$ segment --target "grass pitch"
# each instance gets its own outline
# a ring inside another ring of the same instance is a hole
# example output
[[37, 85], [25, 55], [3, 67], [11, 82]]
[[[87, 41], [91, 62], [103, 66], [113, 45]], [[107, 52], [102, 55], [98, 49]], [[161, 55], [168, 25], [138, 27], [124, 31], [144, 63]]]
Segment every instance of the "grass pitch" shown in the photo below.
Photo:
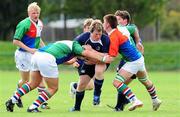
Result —
[[37, 90], [35, 90], [26, 95], [22, 97], [24, 108], [20, 109], [15, 106], [14, 113], [6, 112], [4, 103], [12, 95], [16, 88], [16, 85], [19, 79], [19, 73], [15, 71], [0, 71], [0, 116], [3, 117], [121, 117], [176, 117], [180, 117], [180, 87], [179, 89], [180, 83], [180, 77], [179, 72], [150, 72], [148, 77], [152, 80], [156, 87], [158, 96], [163, 102], [161, 106], [158, 111], [154, 112], [152, 109], [151, 99], [145, 89], [138, 80], [134, 80], [129, 86], [139, 99], [143, 101], [144, 105], [143, 107], [131, 112], [128, 111], [127, 108], [129, 105], [126, 106], [125, 111], [121, 112], [114, 112], [106, 106], [106, 104], [115, 105], [116, 101], [116, 91], [112, 84], [112, 80], [114, 79], [115, 73], [108, 71], [105, 74], [105, 79], [102, 91], [101, 101], [101, 105], [96, 107], [92, 105], [93, 91], [86, 91], [84, 99], [82, 103], [81, 112], [68, 112], [69, 108], [73, 107], [74, 103], [74, 99], [69, 96], [69, 86], [70, 82], [78, 80], [78, 75], [76, 71], [60, 71], [59, 84], [59, 91], [49, 100], [49, 104], [52, 108], [49, 110], [42, 110], [42, 113], [27, 113], [26, 110], [31, 103], [37, 98]]

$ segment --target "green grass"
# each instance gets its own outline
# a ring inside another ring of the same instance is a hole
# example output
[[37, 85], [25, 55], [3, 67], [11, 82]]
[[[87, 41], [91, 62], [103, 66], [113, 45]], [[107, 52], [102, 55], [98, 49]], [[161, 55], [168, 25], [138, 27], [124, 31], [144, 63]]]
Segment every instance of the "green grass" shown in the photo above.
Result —
[[113, 79], [115, 74], [109, 71], [105, 72], [105, 81], [103, 87], [102, 95], [101, 100], [101, 106], [95, 108], [92, 104], [92, 99], [93, 91], [86, 91], [86, 93], [82, 105], [81, 112], [77, 112], [71, 113], [67, 110], [74, 105], [74, 100], [69, 97], [69, 83], [73, 81], [78, 81], [78, 76], [76, 71], [60, 71], [59, 90], [56, 95], [49, 100], [49, 104], [52, 108], [49, 110], [42, 110], [42, 113], [35, 114], [31, 114], [26, 112], [27, 107], [37, 98], [37, 94], [36, 90], [26, 95], [22, 98], [24, 103], [24, 108], [22, 109], [15, 107], [15, 111], [12, 113], [6, 112], [4, 104], [7, 99], [11, 96], [16, 88], [16, 84], [19, 78], [18, 72], [12, 71], [0, 71], [0, 116], [3, 117], [61, 117], [121, 117], [176, 117], [180, 117], [180, 98], [179, 100], [180, 94], [180, 88], [179, 90], [180, 79], [179, 72], [153, 72], [149, 73], [149, 77], [154, 83], [157, 89], [157, 92], [160, 98], [164, 102], [160, 108], [157, 112], [153, 112], [152, 109], [151, 100], [148, 94], [143, 86], [135, 79], [130, 85], [130, 86], [139, 99], [143, 101], [144, 105], [143, 107], [132, 112], [127, 111], [127, 106], [124, 112], [114, 112], [105, 105], [107, 104], [114, 105], [116, 101], [116, 91], [112, 84]]
[[[145, 54], [144, 52], [146, 67], [147, 69], [153, 71], [151, 70], [158, 71], [156, 70], [160, 71], [165, 70], [163, 71], [175, 70], [180, 69], [180, 41], [171, 42], [161, 41], [159, 42], [143, 42], [145, 49]], [[16, 70], [14, 59], [14, 53], [16, 49], [16, 46], [12, 44], [12, 40], [11, 42], [4, 42], [0, 41], [0, 70]], [[118, 57], [114, 62], [112, 62], [109, 68], [110, 69], [114, 69], [119, 62], [119, 61]], [[119, 57], [120, 59], [120, 56]]]

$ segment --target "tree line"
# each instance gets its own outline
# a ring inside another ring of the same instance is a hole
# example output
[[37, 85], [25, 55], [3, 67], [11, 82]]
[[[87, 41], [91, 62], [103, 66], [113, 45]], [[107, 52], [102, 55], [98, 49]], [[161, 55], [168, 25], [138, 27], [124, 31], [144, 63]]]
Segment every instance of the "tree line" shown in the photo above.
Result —
[[161, 19], [164, 15], [166, 7], [168, 0], [110, 0], [112, 1], [106, 0], [6, 0], [0, 3], [0, 40], [10, 40], [11, 37], [12, 39], [12, 35], [18, 22], [27, 17], [27, 8], [28, 4], [34, 1], [38, 2], [38, 3], [42, 10], [41, 13], [41, 19], [42, 19], [46, 22], [52, 21], [60, 18], [60, 14], [64, 14], [64, 16], [65, 20], [71, 18], [83, 18], [90, 17], [103, 19], [101, 18], [106, 14], [111, 13], [115, 13], [116, 10], [120, 9], [129, 11], [133, 20], [139, 27], [143, 27], [149, 24], [154, 22], [158, 19]]

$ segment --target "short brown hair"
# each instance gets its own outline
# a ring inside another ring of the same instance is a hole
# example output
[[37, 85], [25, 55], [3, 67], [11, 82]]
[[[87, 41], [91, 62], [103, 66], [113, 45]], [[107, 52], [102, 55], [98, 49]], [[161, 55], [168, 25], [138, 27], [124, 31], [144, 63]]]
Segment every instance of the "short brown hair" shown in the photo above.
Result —
[[113, 14], [110, 14], [106, 15], [102, 18], [105, 20], [109, 23], [112, 29], [116, 28], [118, 24], [117, 19]]
[[128, 11], [124, 10], [118, 10], [115, 12], [115, 16], [119, 16], [123, 19], [127, 19], [128, 23], [132, 22], [131, 21], [131, 17]]
[[93, 21], [90, 26], [90, 31], [91, 33], [95, 31], [93, 30], [99, 31], [97, 32], [102, 32], [103, 30], [103, 26], [101, 21], [97, 19]]

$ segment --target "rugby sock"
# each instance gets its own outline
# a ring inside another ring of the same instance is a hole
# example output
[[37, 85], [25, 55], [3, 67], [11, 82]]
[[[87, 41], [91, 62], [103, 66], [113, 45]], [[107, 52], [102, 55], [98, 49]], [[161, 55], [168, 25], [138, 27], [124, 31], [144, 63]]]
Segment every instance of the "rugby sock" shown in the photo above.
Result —
[[39, 87], [36, 89], [38, 89], [38, 93], [41, 94], [42, 91], [46, 91], [46, 88], [41, 86], [37, 86]]
[[77, 88], [78, 83], [76, 81], [73, 85], [73, 86], [76, 90]]
[[20, 87], [19, 83], [23, 81], [21, 80], [19, 80], [17, 84], [17, 88], [21, 88]]
[[134, 94], [128, 86], [127, 88], [127, 85], [121, 82], [120, 84], [119, 82], [119, 85], [117, 87], [118, 92], [120, 92], [124, 94], [130, 101], [133, 101], [133, 98], [136, 96]]
[[50, 99], [51, 95], [48, 91], [42, 91], [40, 95], [39, 93], [38, 99], [33, 102], [33, 104], [28, 108], [31, 109], [38, 108], [41, 104], [45, 102], [49, 99]]
[[[150, 95], [152, 99], [156, 99], [157, 97], [155, 86], [153, 84], [150, 86], [146, 86], [146, 88]], [[143, 78], [138, 78], [139, 82], [140, 81], [143, 85], [144, 83], [149, 81], [148, 78], [149, 77], [145, 77]]]
[[29, 84], [28, 83], [24, 83], [26, 84], [22, 85], [22, 87], [18, 88], [14, 95], [11, 97], [13, 103], [16, 103], [19, 98], [26, 94], [31, 90]]
[[116, 108], [122, 109], [123, 110], [124, 106], [123, 108], [124, 105], [129, 103], [129, 100], [124, 96], [126, 95], [124, 95], [120, 92], [118, 92], [117, 99], [117, 103], [115, 107]]
[[101, 90], [104, 80], [105, 79], [101, 80], [95, 79], [94, 82], [94, 89], [95, 87], [94, 92], [94, 97], [100, 97], [101, 93]]
[[74, 105], [75, 110], [80, 110], [81, 104], [84, 97], [85, 91], [80, 92], [76, 91], [76, 96], [75, 103], [75, 107]]
[[152, 99], [156, 99], [157, 97], [156, 90], [154, 85], [150, 86], [152, 87], [147, 87], [147, 91], [148, 91]]
[[[38, 88], [37, 89], [39, 94], [41, 94], [42, 91], [46, 91], [46, 87], [42, 86], [38, 86]], [[47, 103], [46, 101], [45, 103]]]

